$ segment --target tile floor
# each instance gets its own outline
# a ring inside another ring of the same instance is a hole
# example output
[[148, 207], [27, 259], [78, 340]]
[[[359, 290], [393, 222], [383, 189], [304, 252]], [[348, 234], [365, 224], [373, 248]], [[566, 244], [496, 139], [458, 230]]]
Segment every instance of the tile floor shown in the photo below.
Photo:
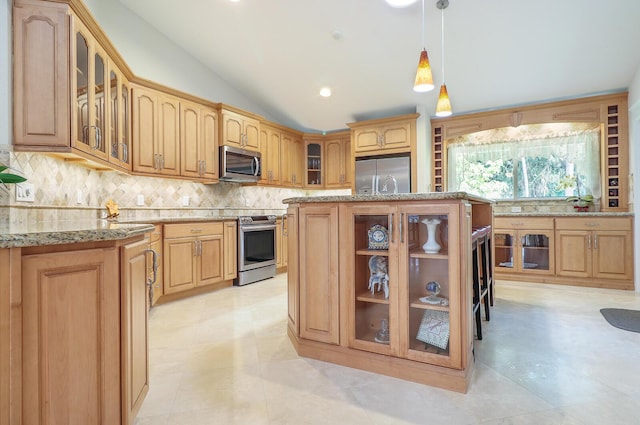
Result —
[[234, 287], [155, 307], [150, 314], [150, 390], [136, 420], [136, 425], [281, 424], [435, 424], [457, 425], [474, 424], [528, 424], [607, 425], [640, 423], [640, 334], [617, 329], [609, 325], [598, 311], [604, 307], [640, 309], [640, 293], [562, 286], [499, 282], [491, 322], [483, 322], [485, 339], [476, 343], [476, 368], [468, 394], [460, 394], [297, 356], [286, 336], [286, 279], [284, 275], [243, 287]]

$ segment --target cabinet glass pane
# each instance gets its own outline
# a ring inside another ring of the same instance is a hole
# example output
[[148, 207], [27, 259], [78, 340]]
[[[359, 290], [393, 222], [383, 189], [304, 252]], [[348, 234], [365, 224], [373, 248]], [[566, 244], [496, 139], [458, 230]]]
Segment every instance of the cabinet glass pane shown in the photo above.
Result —
[[87, 99], [88, 92], [89, 60], [88, 45], [86, 39], [81, 33], [76, 33], [76, 96], [77, 124], [77, 139], [83, 143], [87, 144], [89, 136], [89, 121]]
[[449, 356], [449, 309], [450, 287], [448, 247], [448, 215], [409, 215], [407, 219], [407, 234], [409, 249], [409, 262], [408, 266], [409, 278], [408, 286], [409, 332], [409, 349], [438, 355]]
[[549, 270], [549, 237], [542, 234], [526, 234], [522, 236], [522, 265], [523, 269], [528, 269]]
[[122, 148], [123, 151], [121, 160], [129, 165], [129, 157], [130, 135], [130, 116], [129, 93], [128, 86], [122, 85], [122, 106], [123, 128], [122, 141], [123, 145]]
[[514, 255], [513, 235], [508, 233], [504, 233], [496, 232], [494, 235], [495, 257], [495, 266], [500, 267], [513, 268], [513, 253]]
[[103, 58], [97, 53], [95, 57], [94, 71], [95, 75], [94, 80], [94, 94], [95, 120], [94, 148], [103, 152], [106, 152], [105, 144], [103, 139], [105, 132], [105, 80], [105, 68]]
[[354, 220], [356, 248], [355, 263], [355, 339], [380, 344], [388, 344], [390, 335], [389, 310], [389, 281], [388, 268], [389, 264], [388, 241], [388, 228], [389, 224], [387, 215], [357, 215]]
[[311, 143], [307, 145], [307, 184], [322, 184], [321, 178], [322, 179], [321, 173], [322, 167], [321, 148], [320, 144], [315, 143]]
[[119, 158], [118, 141], [119, 110], [118, 93], [119, 84], [117, 76], [114, 71], [111, 71], [109, 76], [110, 82], [110, 104], [111, 108], [110, 115], [111, 113], [109, 130], [110, 138], [110, 147], [111, 157], [117, 159]]

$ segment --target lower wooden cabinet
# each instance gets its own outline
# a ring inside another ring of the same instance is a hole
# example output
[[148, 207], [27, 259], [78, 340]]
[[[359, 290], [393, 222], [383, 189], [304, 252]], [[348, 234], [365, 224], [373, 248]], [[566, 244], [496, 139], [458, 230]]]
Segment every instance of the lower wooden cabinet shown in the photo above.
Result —
[[494, 252], [496, 277], [503, 279], [620, 289], [634, 289], [633, 240], [632, 216], [590, 215], [585, 216], [557, 217], [532, 217], [528, 216], [498, 217], [494, 219]]
[[153, 306], [164, 293], [163, 276], [163, 232], [161, 224], [156, 224], [153, 232], [150, 233], [149, 244], [149, 249], [154, 252], [156, 256], [155, 259], [156, 262], [154, 271], [153, 256], [151, 252], [146, 253], [149, 257], [148, 266], [148, 280], [154, 281], [152, 290], [151, 291], [151, 303]]
[[285, 214], [282, 218], [278, 218], [276, 224], [276, 267], [278, 270], [288, 266], [288, 222], [287, 217]]
[[146, 282], [148, 240], [141, 235], [125, 240], [22, 248], [0, 249], [0, 400], [0, 424], [115, 424], [131, 425], [149, 389], [148, 370], [148, 337], [147, 316], [149, 301]]
[[237, 221], [225, 221], [224, 224], [224, 280], [231, 280], [236, 278], [238, 270], [237, 255], [238, 250]]
[[222, 222], [206, 223], [164, 224], [164, 294], [170, 294], [195, 288], [197, 286], [202, 286], [215, 283], [223, 280], [223, 243], [224, 227]]
[[625, 217], [603, 219], [591, 218], [556, 218], [557, 260], [557, 275], [580, 278], [592, 278], [598, 281], [606, 280], [625, 281], [629, 284], [622, 284], [610, 283], [604, 286], [622, 289], [633, 289], [633, 264], [632, 227], [631, 218]]

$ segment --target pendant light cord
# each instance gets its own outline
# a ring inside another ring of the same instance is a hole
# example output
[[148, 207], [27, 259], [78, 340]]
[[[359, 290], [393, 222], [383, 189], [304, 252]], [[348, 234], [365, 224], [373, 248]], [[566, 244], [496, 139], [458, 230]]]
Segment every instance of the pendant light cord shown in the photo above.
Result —
[[444, 37], [444, 6], [441, 10], [441, 36], [442, 68], [442, 72], [443, 84], [445, 84], [445, 63], [444, 65], [445, 57], [445, 53], [444, 48], [445, 44]]
[[426, 48], [425, 39], [425, 0], [422, 0], [422, 38], [423, 48]]

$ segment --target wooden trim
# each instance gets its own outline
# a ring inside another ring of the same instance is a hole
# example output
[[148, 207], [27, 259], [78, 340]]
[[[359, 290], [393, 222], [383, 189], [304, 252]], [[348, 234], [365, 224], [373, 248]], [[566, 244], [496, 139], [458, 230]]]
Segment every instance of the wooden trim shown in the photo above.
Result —
[[219, 111], [221, 107], [222, 103], [215, 102], [193, 95], [186, 93], [153, 81], [142, 78], [143, 77], [132, 76], [129, 80], [130, 83], [146, 88], [162, 92], [164, 94], [171, 95], [178, 98], [182, 101], [182, 100], [194, 102], [199, 104]]
[[393, 116], [376, 119], [347, 123], [347, 126], [352, 129], [362, 127], [366, 127], [386, 124], [404, 120], [415, 120], [421, 115], [417, 113], [412, 114], [399, 115]]

